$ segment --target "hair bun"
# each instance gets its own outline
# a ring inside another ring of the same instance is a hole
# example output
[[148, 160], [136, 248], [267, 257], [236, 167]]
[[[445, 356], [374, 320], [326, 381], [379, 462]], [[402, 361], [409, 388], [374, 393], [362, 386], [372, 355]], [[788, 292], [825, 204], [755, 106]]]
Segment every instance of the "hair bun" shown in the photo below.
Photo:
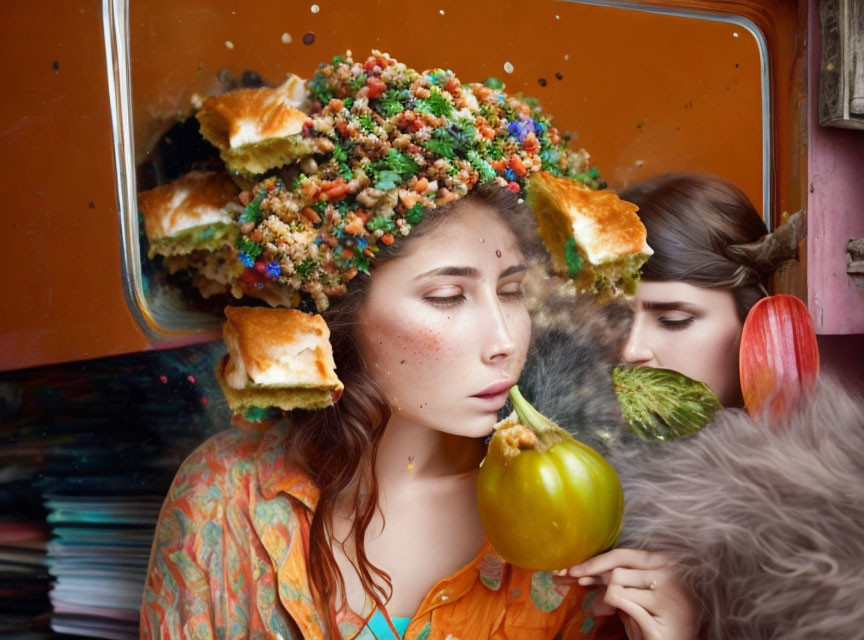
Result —
[[725, 253], [730, 259], [740, 262], [767, 277], [771, 275], [783, 262], [798, 258], [798, 246], [806, 234], [806, 219], [803, 211], [798, 211], [790, 216], [774, 231], [751, 243], [729, 245]]

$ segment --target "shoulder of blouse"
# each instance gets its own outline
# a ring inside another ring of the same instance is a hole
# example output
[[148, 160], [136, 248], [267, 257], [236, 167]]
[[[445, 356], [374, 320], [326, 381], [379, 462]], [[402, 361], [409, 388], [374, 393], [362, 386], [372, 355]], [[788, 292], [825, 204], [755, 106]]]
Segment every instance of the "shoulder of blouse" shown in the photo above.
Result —
[[[296, 535], [299, 525], [295, 510], [286, 501], [270, 501], [263, 498], [258, 481], [258, 460], [266, 442], [274, 440], [275, 436], [232, 428], [212, 436], [192, 452], [180, 466], [164, 501], [155, 532], [142, 599], [140, 634], [142, 640], [173, 640], [223, 637], [226, 629], [256, 633], [263, 620], [286, 639], [296, 637], [280, 608], [275, 570], [260, 570], [278, 560], [285, 564], [283, 556], [303, 539]], [[251, 597], [255, 613], [248, 607]]]
[[260, 433], [245, 431], [235, 428], [230, 428], [210, 437], [195, 449], [179, 467], [166, 497], [165, 505], [178, 501], [188, 501], [216, 503], [229, 499], [233, 492], [255, 475], [254, 470], [255, 456], [263, 437]]

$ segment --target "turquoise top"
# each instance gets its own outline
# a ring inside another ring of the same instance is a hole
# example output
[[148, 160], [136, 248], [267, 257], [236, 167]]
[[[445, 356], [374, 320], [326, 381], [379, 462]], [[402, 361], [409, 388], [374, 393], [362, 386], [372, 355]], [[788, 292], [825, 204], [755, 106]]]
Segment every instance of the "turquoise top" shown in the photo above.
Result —
[[[377, 608], [367, 624], [368, 629], [372, 632], [374, 636], [380, 640], [393, 640], [393, 633], [383, 613]], [[398, 639], [401, 640], [410, 622], [411, 618], [406, 617], [402, 618], [391, 618], [392, 623], [398, 632]]]

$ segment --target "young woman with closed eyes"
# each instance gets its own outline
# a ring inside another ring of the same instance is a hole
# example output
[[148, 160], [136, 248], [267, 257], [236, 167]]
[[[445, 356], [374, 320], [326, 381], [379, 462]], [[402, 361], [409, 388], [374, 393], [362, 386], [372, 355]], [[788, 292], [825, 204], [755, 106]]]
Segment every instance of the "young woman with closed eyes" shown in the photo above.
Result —
[[758, 241], [768, 233], [764, 222], [744, 193], [734, 185], [716, 176], [689, 174], [668, 174], [635, 185], [622, 193], [621, 197], [638, 205], [638, 213], [647, 230], [648, 242], [655, 252], [646, 263], [633, 302], [635, 312], [631, 331], [622, 356], [627, 363], [672, 369], [708, 384], [724, 406], [733, 407], [742, 405], [738, 371], [738, 356], [741, 328], [749, 310], [759, 299], [767, 295], [767, 284], [773, 268], [767, 269], [744, 257], [735, 247]]
[[[520, 640], [610, 638], [690, 640], [695, 637], [693, 605], [663, 556], [635, 550], [615, 550], [571, 571], [572, 580], [564, 585], [550, 574], [513, 568], [495, 554], [483, 532], [476, 505], [476, 476], [491, 432], [511, 386], [519, 379], [530, 343], [531, 321], [521, 292], [531, 246], [523, 231], [532, 227], [533, 213], [510, 192], [494, 186], [479, 188], [418, 224], [409, 236], [378, 255], [370, 274], [358, 275], [325, 313], [344, 395], [333, 408], [296, 415], [262, 434], [229, 429], [205, 442], [180, 468], [159, 519], [144, 596], [141, 639], [221, 638], [350, 639], [393, 638], [384, 611], [405, 639]], [[584, 586], [606, 584], [604, 616], [622, 611], [627, 634], [615, 617], [591, 617]]]

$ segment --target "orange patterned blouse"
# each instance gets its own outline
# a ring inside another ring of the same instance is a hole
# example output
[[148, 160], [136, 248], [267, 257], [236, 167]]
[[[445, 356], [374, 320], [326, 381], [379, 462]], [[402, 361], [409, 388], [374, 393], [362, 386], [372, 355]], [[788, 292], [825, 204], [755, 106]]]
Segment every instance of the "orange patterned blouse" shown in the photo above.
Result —
[[[307, 571], [307, 553], [310, 521], [319, 493], [308, 477], [290, 464], [284, 450], [285, 422], [262, 433], [230, 429], [207, 440], [182, 464], [163, 504], [152, 548], [141, 613], [141, 640], [224, 639], [324, 640], [325, 632], [312, 600]], [[421, 603], [405, 632], [405, 640], [520, 640], [625, 638], [617, 618], [592, 620], [583, 609], [585, 589], [556, 587], [549, 572], [531, 572], [511, 566], [496, 555], [487, 541], [474, 560], [456, 574], [438, 582]], [[346, 609], [336, 616], [345, 639], [374, 640], [364, 618]]]

